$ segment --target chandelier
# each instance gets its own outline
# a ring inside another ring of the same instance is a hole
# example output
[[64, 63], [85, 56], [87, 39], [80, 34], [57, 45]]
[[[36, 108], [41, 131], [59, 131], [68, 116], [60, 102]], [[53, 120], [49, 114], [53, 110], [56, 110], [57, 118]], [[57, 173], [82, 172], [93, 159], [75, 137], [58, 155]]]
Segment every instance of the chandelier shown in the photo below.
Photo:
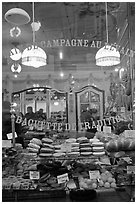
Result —
[[111, 66], [118, 65], [120, 62], [120, 55], [119, 51], [114, 47], [115, 46], [109, 45], [108, 40], [108, 25], [107, 10], [107, 2], [105, 2], [106, 8], [106, 27], [107, 41], [106, 45], [100, 49], [98, 51], [96, 54], [95, 58], [96, 60], [96, 65], [99, 66]]
[[[33, 44], [24, 50], [22, 54], [22, 64], [26, 66], [30, 66], [36, 68], [40, 68], [38, 67], [45, 66], [47, 63], [47, 56], [44, 50], [36, 45], [35, 40], [35, 27], [32, 27], [33, 35]], [[34, 20], [34, 2], [32, 2], [33, 10], [33, 24], [35, 23]]]

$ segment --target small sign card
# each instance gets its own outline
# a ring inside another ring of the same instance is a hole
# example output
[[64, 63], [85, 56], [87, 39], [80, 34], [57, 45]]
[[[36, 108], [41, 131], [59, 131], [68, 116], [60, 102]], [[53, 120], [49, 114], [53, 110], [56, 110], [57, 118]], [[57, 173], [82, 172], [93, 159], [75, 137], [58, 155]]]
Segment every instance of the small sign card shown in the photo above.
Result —
[[103, 132], [106, 133], [111, 133], [111, 127], [109, 126], [103, 126]]
[[[12, 133], [8, 133], [7, 136], [7, 137], [9, 140], [12, 139], [13, 135]], [[17, 138], [17, 133], [15, 131], [15, 138]]]
[[90, 179], [99, 179], [100, 177], [100, 172], [97, 170], [93, 171], [89, 171], [89, 175]]
[[30, 179], [35, 180], [39, 180], [40, 176], [40, 172], [38, 171], [30, 171]]
[[68, 174], [69, 173], [67, 173], [57, 176], [58, 184], [65, 183], [67, 181], [69, 181]]

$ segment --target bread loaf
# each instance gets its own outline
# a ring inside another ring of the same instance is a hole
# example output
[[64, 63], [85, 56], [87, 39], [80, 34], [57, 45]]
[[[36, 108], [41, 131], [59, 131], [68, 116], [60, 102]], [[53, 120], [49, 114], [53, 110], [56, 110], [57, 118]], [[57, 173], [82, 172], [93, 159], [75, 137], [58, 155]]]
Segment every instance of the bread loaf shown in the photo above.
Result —
[[85, 137], [79, 137], [78, 139], [77, 137], [77, 142], [81, 143], [83, 143], [81, 142], [86, 143], [90, 141]]
[[53, 152], [53, 149], [44, 147], [40, 149], [40, 153], [49, 153]]
[[104, 150], [103, 152], [93, 152], [94, 157], [95, 156], [100, 156], [98, 157], [105, 155], [105, 154]]
[[40, 146], [36, 144], [30, 142], [28, 145], [29, 147], [37, 149], [40, 149]]
[[104, 151], [104, 147], [94, 147], [91, 149], [95, 152], [100, 152]]
[[60, 153], [54, 153], [53, 156], [55, 157], [59, 157], [67, 155], [66, 154], [62, 152], [58, 152]]
[[41, 140], [36, 138], [33, 138], [30, 142], [38, 145], [41, 146], [42, 144]]
[[104, 143], [102, 142], [94, 142], [93, 141], [92, 146], [97, 147], [104, 146]]
[[25, 148], [30, 151], [28, 152], [37, 153], [39, 152], [39, 149], [32, 148], [30, 147]]
[[84, 147], [79, 149], [81, 150], [79, 151], [84, 152], [91, 152], [92, 148], [90, 147]]
[[81, 152], [80, 154], [83, 156], [88, 156], [92, 155], [92, 152]]
[[49, 138], [42, 138], [42, 142], [44, 143], [44, 142], [49, 144], [53, 143], [53, 140]]
[[42, 146], [45, 147], [53, 149], [55, 147], [51, 144], [49, 144], [44, 142]]
[[74, 138], [70, 138], [66, 140], [66, 142], [75, 143], [76, 141], [76, 139]]
[[52, 153], [40, 153], [39, 156], [42, 157], [52, 157]]

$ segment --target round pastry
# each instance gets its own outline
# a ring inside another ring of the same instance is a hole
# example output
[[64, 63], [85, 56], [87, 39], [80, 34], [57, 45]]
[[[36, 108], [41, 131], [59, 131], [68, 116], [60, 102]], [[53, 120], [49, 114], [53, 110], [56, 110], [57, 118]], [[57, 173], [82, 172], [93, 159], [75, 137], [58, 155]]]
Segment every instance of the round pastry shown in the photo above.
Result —
[[94, 142], [93, 141], [92, 146], [97, 147], [104, 146], [104, 143], [102, 142]]
[[37, 152], [30, 152], [25, 155], [36, 157], [37, 156]]
[[78, 152], [70, 152], [66, 154], [69, 156], [79, 156], [81, 154]]
[[100, 152], [104, 151], [104, 147], [94, 147], [91, 149], [95, 152]]
[[80, 143], [80, 147], [82, 148], [83, 147], [91, 147], [91, 144], [89, 143]]
[[100, 140], [95, 138], [91, 139], [89, 139], [90, 143], [95, 143], [93, 142], [97, 143], [95, 142], [100, 142]]
[[103, 152], [93, 152], [93, 155], [96, 156], [104, 156], [105, 154], [104, 150]]
[[92, 155], [92, 152], [81, 152], [80, 154], [83, 156], [88, 156]]
[[38, 138], [34, 138], [29, 142], [36, 144], [40, 146], [41, 144], [42, 146], [42, 144], [41, 140], [37, 139]]
[[76, 141], [76, 139], [74, 138], [70, 138], [66, 140], [66, 142], [75, 143]]
[[56, 149], [60, 149], [61, 147], [61, 145], [54, 145], [55, 150]]
[[78, 139], [77, 137], [77, 142], [82, 143], [86, 143], [90, 141], [85, 137], [79, 137]]
[[44, 147], [40, 149], [40, 153], [49, 153], [53, 152], [53, 149]]
[[62, 154], [62, 150], [60, 149], [55, 149], [54, 152], [57, 153], [61, 152]]
[[71, 149], [72, 153], [74, 150], [74, 152], [79, 151], [79, 147], [72, 147]]
[[37, 153], [38, 153], [39, 149], [32, 148], [30, 147], [25, 148], [30, 151], [28, 152]]
[[79, 147], [79, 143], [75, 142], [70, 144], [72, 145], [70, 146], [75, 147]]
[[55, 157], [59, 157], [67, 155], [66, 154], [62, 152], [58, 152], [60, 153], [54, 153], [53, 156]]
[[40, 146], [36, 144], [30, 142], [28, 145], [29, 147], [37, 149], [40, 149]]
[[53, 143], [53, 140], [49, 138], [42, 138], [42, 142], [44, 143], [44, 142], [49, 144]]
[[90, 147], [86, 147], [84, 148], [80, 148], [80, 151], [83, 152], [91, 152], [92, 148]]
[[42, 157], [49, 157], [53, 156], [52, 153], [40, 153], [39, 156]]
[[44, 142], [43, 145], [43, 147], [45, 147], [53, 149], [55, 147], [52, 145]]

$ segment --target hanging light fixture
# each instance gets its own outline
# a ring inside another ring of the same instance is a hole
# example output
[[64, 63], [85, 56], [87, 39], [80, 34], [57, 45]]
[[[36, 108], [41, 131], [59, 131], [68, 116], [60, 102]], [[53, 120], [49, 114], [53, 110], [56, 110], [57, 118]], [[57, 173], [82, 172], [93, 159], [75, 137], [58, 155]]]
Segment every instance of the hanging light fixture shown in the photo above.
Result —
[[[31, 66], [37, 68], [42, 67], [40, 66], [45, 66], [47, 63], [47, 56], [44, 50], [36, 45], [35, 40], [35, 31], [36, 31], [32, 26], [33, 36], [33, 44], [24, 50], [22, 54], [22, 64], [26, 66]], [[33, 12], [33, 24], [35, 23], [34, 20], [34, 2], [32, 2]]]
[[96, 61], [96, 65], [99, 66], [112, 66], [116, 65], [120, 63], [120, 55], [119, 51], [114, 47], [115, 46], [109, 45], [108, 40], [108, 25], [107, 10], [107, 2], [105, 2], [106, 10], [106, 28], [107, 42], [105, 46], [98, 50], [98, 52], [97, 52], [95, 57]]

